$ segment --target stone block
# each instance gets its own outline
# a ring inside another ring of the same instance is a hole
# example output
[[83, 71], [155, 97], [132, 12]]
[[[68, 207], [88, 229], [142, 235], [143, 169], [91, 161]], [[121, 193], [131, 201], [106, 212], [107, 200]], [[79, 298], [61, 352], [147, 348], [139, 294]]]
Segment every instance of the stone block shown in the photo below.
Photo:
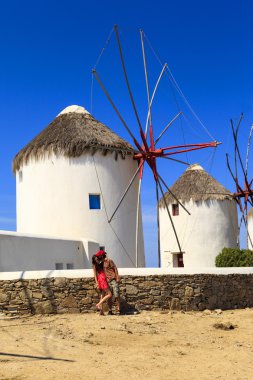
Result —
[[23, 301], [31, 300], [32, 298], [32, 291], [28, 289], [24, 289], [20, 291], [19, 294], [20, 299]]
[[132, 285], [126, 285], [126, 291], [127, 295], [137, 295], [138, 293], [138, 288]]
[[9, 297], [8, 296], [8, 295], [4, 293], [0, 293], [0, 303], [3, 303], [8, 302]]
[[213, 294], [215, 295], [210, 296], [208, 299], [208, 304], [210, 309], [218, 308], [217, 307], [217, 303], [218, 299], [217, 295]]
[[155, 281], [145, 281], [144, 278], [142, 283], [141, 281], [139, 285], [141, 288], [145, 288], [148, 289], [152, 287], [157, 287], [157, 282]]
[[181, 310], [181, 304], [179, 298], [172, 298], [170, 305], [170, 309], [173, 310]]
[[206, 309], [206, 305], [202, 302], [201, 301], [198, 305], [198, 309], [201, 311], [205, 310]]
[[172, 295], [171, 291], [167, 290], [163, 292], [162, 291], [162, 296], [164, 299], [171, 298], [171, 293]]
[[86, 291], [94, 290], [95, 286], [93, 282], [92, 284], [85, 284], [82, 286], [82, 290], [88, 290]]
[[151, 305], [153, 302], [153, 298], [151, 297], [147, 298], [143, 299], [142, 298], [141, 303], [147, 305]]
[[59, 292], [54, 292], [53, 294], [55, 299], [62, 299], [66, 297], [66, 294], [63, 292], [57, 291]]
[[52, 297], [54, 293], [51, 287], [42, 286], [41, 285], [40, 290], [43, 296], [47, 297], [45, 298]]
[[51, 314], [56, 312], [56, 309], [54, 305], [49, 301], [43, 301], [45, 302], [40, 302], [36, 304], [33, 306], [35, 314]]
[[159, 289], [151, 289], [150, 294], [155, 295], [157, 296], [161, 294], [161, 290]]
[[239, 294], [239, 296], [241, 299], [244, 298], [247, 292], [245, 288], [241, 288], [243, 289], [240, 289]]
[[82, 299], [81, 302], [83, 304], [92, 304], [92, 298], [90, 297], [86, 297]]
[[40, 299], [44, 297], [43, 296], [41, 292], [32, 292], [32, 297], [36, 299]]
[[22, 281], [18, 281], [15, 283], [15, 287], [18, 288], [23, 287], [23, 282]]
[[98, 292], [97, 294], [97, 290], [93, 289], [94, 290], [87, 290], [86, 294], [87, 292], [87, 296], [97, 296]]
[[54, 281], [54, 286], [61, 287], [65, 287], [66, 283], [66, 278], [55, 278]]
[[80, 313], [80, 309], [78, 308], [68, 308], [67, 311], [67, 313], [72, 314]]
[[60, 304], [62, 307], [71, 308], [77, 308], [78, 305], [77, 304], [76, 298], [72, 295], [65, 297], [64, 299], [60, 300]]
[[[46, 279], [42, 279], [37, 282], [38, 286], [44, 286], [48, 288], [53, 286], [54, 280], [54, 278], [44, 278]], [[31, 286], [33, 286], [32, 284]]]

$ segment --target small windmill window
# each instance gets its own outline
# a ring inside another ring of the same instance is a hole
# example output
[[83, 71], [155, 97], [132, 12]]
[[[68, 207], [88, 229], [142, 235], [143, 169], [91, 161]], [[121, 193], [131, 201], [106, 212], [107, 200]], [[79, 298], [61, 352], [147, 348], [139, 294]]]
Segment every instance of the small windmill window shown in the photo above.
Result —
[[101, 205], [100, 194], [89, 194], [89, 208], [92, 209], [101, 209]]
[[179, 214], [179, 204], [172, 204], [172, 215], [174, 216], [178, 216]]
[[62, 270], [63, 268], [63, 263], [55, 263], [55, 269], [58, 270]]

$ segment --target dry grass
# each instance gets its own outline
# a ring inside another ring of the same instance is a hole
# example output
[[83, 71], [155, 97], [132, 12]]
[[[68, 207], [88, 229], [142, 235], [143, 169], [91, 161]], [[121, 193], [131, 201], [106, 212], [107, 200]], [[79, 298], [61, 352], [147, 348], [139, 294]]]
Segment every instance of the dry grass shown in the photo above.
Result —
[[[194, 169], [195, 164], [190, 166], [178, 180], [174, 184], [170, 189], [173, 194], [182, 202], [189, 202], [190, 200], [197, 201], [203, 201], [211, 199], [216, 200], [221, 200], [228, 199], [232, 200], [231, 192], [225, 188], [216, 180], [206, 172], [204, 170]], [[168, 204], [175, 203], [174, 198], [168, 191], [165, 196]], [[161, 199], [159, 205], [164, 208], [165, 207], [163, 199]]]
[[119, 154], [123, 159], [127, 155], [133, 155], [134, 151], [133, 147], [128, 143], [117, 135], [112, 130], [95, 119], [89, 114], [81, 114], [73, 112], [59, 115], [40, 133], [19, 152], [15, 157], [13, 161], [13, 171], [16, 172], [23, 165], [27, 163], [29, 159], [33, 159], [37, 160], [43, 157], [48, 157], [53, 153], [57, 155], [62, 155], [68, 157], [79, 157], [88, 151], [94, 154], [97, 150], [101, 151], [104, 155], [110, 152], [114, 152], [116, 160]]

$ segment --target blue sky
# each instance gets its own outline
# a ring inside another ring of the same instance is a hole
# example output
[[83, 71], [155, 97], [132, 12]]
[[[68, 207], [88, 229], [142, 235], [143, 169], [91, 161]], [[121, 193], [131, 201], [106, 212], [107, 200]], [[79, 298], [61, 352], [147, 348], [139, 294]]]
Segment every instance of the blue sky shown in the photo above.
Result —
[[[65, 107], [72, 104], [80, 104], [91, 111], [91, 71], [114, 24], [118, 23], [131, 84], [142, 121], [145, 120], [147, 106], [138, 30], [142, 28], [161, 60], [168, 63], [173, 74], [191, 105], [212, 136], [223, 143], [212, 158], [212, 151], [199, 152], [181, 159], [188, 159], [191, 163], [198, 162], [219, 181], [233, 191], [233, 186], [226, 168], [225, 153], [232, 155], [232, 137], [229, 124], [229, 118], [237, 119], [242, 111], [245, 115], [240, 142], [245, 149], [248, 131], [253, 120], [253, 54], [252, 43], [253, 37], [252, 20], [253, 6], [251, 1], [150, 1], [97, 1], [93, 3], [84, 1], [11, 1], [1, 3], [0, 24], [0, 108], [1, 143], [0, 150], [1, 180], [0, 185], [0, 229], [15, 230], [15, 179], [11, 171], [12, 159], [19, 150], [49, 123]], [[210, 141], [210, 137], [194, 117], [168, 80], [164, 78], [159, 89], [154, 105], [153, 121], [155, 133], [159, 133], [167, 122], [178, 112], [182, 108], [188, 119], [175, 124], [161, 141], [161, 145], [172, 145], [176, 143]], [[124, 84], [115, 38], [113, 35], [97, 67], [107, 87], [133, 131], [137, 134], [137, 127]], [[142, 199], [147, 265], [156, 265], [155, 191], [151, 173], [146, 169], [142, 195]], [[94, 116], [109, 126], [116, 132], [130, 141], [99, 87], [94, 82], [92, 108]], [[167, 162], [159, 164], [159, 170], [170, 186], [186, 169], [181, 165]], [[147, 54], [151, 86], [153, 86], [161, 68], [148, 43]]]

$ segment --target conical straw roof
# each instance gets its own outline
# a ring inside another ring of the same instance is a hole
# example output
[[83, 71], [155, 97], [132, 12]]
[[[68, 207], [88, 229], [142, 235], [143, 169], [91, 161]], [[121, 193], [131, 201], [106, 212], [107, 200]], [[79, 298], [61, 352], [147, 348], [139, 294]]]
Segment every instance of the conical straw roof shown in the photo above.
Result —
[[89, 151], [93, 154], [98, 150], [102, 151], [104, 155], [110, 152], [114, 152], [116, 159], [120, 155], [123, 159], [127, 155], [133, 155], [134, 151], [133, 147], [115, 133], [109, 128], [97, 120], [82, 107], [78, 106], [69, 106], [62, 111], [54, 120], [31, 141], [16, 155], [13, 161], [13, 171], [15, 172], [32, 158], [36, 160], [42, 157], [48, 156], [52, 153], [69, 157], [78, 157]]
[[[199, 164], [194, 164], [189, 166], [182, 176], [176, 181], [170, 189], [173, 194], [182, 202], [187, 202], [191, 200], [196, 201], [194, 202], [212, 199], [220, 200], [229, 199], [233, 199], [229, 196], [232, 194], [216, 180], [205, 171]], [[165, 195], [168, 204], [176, 203], [176, 201], [168, 191]], [[165, 207], [163, 199], [161, 199], [159, 203], [159, 207]]]

